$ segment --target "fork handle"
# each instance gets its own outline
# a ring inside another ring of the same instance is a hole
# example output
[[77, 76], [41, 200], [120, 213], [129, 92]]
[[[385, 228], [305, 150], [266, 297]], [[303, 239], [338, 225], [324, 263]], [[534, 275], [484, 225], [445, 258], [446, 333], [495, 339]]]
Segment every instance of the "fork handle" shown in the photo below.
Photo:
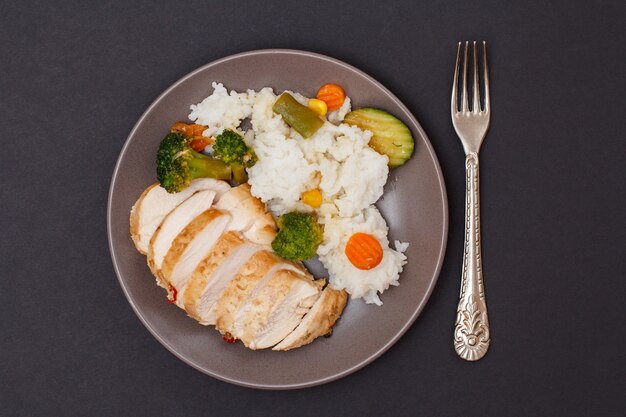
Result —
[[480, 229], [479, 169], [479, 163], [478, 152], [469, 152], [466, 157], [466, 193], [465, 216], [465, 238], [461, 288], [454, 333], [454, 344], [457, 354], [462, 358], [469, 361], [477, 361], [485, 355], [490, 345], [490, 335], [482, 272]]

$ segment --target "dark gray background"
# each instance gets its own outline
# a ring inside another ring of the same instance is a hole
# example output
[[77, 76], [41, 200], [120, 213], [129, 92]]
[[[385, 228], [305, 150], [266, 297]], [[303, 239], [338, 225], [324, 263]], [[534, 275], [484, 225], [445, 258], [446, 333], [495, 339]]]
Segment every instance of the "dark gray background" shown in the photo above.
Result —
[[[529, 415], [570, 416], [624, 415], [626, 381], [625, 328], [626, 257], [625, 182], [626, 3], [617, 1], [547, 1], [507, 5], [502, 1], [442, 2], [340, 1], [328, 2], [132, 2], [3, 2], [0, 6], [0, 131], [3, 139], [0, 154], [0, 257], [0, 415], [36, 415], [383, 416]], [[356, 374], [327, 385], [299, 391], [265, 392], [232, 386], [207, 377], [176, 359], [145, 330], [125, 300], [109, 259], [105, 218], [108, 186], [117, 155], [136, 120], [160, 92], [189, 71], [218, 58], [247, 50], [278, 47], [301, 49], [327, 54], [357, 66], [386, 85], [412, 110], [429, 135], [444, 170], [450, 205], [450, 229], [447, 255], [438, 284], [424, 312], [407, 334], [384, 356]], [[458, 292], [463, 232], [464, 156], [449, 119], [449, 97], [456, 40], [489, 40], [493, 111], [491, 129], [481, 151], [484, 268], [493, 339], [490, 353], [478, 364], [458, 360], [450, 343]]]

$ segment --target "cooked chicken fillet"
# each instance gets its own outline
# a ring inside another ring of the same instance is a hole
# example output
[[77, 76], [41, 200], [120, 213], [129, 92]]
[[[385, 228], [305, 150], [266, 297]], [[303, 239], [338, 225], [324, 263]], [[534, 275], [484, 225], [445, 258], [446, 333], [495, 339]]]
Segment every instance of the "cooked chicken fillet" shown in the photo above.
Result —
[[230, 210], [242, 201], [250, 197], [251, 195], [250, 191], [250, 187], [247, 183], [243, 183], [245, 184], [230, 188], [225, 194], [221, 196], [220, 209], [225, 210]]
[[230, 230], [236, 230], [242, 232], [246, 238], [255, 243], [270, 245], [276, 233], [276, 226], [273, 217], [266, 209], [265, 205], [258, 199], [250, 194], [250, 187], [247, 183], [229, 190], [216, 204], [216, 208], [229, 212], [233, 217], [233, 221], [230, 226]]
[[131, 210], [130, 221], [130, 234], [137, 249], [143, 254], [148, 254], [150, 241], [154, 233], [165, 217], [176, 207], [196, 192], [206, 190], [211, 190], [215, 191], [218, 197], [228, 191], [230, 187], [227, 182], [208, 178], [192, 180], [189, 187], [182, 191], [177, 193], [169, 193], [156, 183], [147, 188], [141, 195]]
[[328, 287], [322, 291], [324, 280], [315, 280], [301, 263], [293, 263], [280, 258], [271, 251], [270, 245], [276, 234], [276, 225], [272, 216], [261, 201], [252, 195], [248, 183], [231, 189], [226, 182], [210, 179], [199, 179], [192, 182], [191, 186], [179, 193], [170, 194], [156, 184], [145, 190], [131, 211], [131, 235], [138, 250], [148, 255], [148, 263], [160, 286], [176, 289], [176, 305], [185, 309], [190, 316], [205, 325], [215, 325], [218, 330], [239, 339], [250, 349], [260, 349], [275, 346], [273, 350], [288, 350], [301, 346], [330, 331], [346, 305], [346, 293]]
[[280, 342], [296, 328], [304, 316], [314, 304], [319, 297], [320, 293], [318, 285], [312, 281], [291, 271], [280, 270], [276, 273], [257, 293], [250, 303], [248, 308], [240, 311], [243, 330], [239, 337], [246, 346], [252, 349], [261, 349], [270, 347]]
[[190, 197], [178, 206], [167, 215], [152, 237], [148, 254], [148, 264], [154, 275], [158, 277], [162, 264], [164, 258], [176, 236], [194, 219], [203, 212], [211, 208], [217, 192], [210, 190], [198, 192]]
[[[250, 196], [243, 196], [243, 199], [239, 200], [232, 205], [230, 201], [227, 203], [223, 203], [216, 207], [232, 214], [234, 220], [228, 229], [242, 232], [246, 231], [252, 226], [256, 219], [256, 213], [251, 212], [243, 208], [243, 203], [251, 198]], [[231, 189], [235, 190], [236, 188]]]
[[205, 290], [208, 282], [214, 271], [223, 265], [225, 260], [233, 254], [244, 244], [244, 241], [238, 232], [225, 232], [217, 241], [205, 258], [201, 261], [193, 272], [187, 284], [184, 301], [184, 308], [192, 318], [201, 321], [198, 310], [198, 302]]
[[241, 212], [242, 217], [247, 215], [253, 218], [253, 221], [247, 229], [243, 231], [244, 236], [252, 242], [269, 246], [276, 235], [276, 224], [272, 215], [266, 211], [264, 203], [255, 197], [252, 197], [243, 201], [239, 207], [239, 210], [235, 210], [234, 213], [238, 213]]
[[187, 225], [175, 238], [163, 261], [162, 267], [160, 272], [163, 279], [176, 289], [177, 295], [175, 302], [179, 307], [184, 308], [184, 295], [187, 283], [193, 272], [199, 264], [209, 253], [227, 227], [231, 219], [230, 215], [214, 209], [209, 209], [198, 216]]
[[[244, 184], [233, 188], [232, 188], [225, 193], [216, 204], [216, 208], [231, 213], [244, 201], [251, 197], [248, 184]], [[231, 230], [243, 231], [248, 229], [252, 223], [250, 216], [245, 216], [244, 218], [234, 215], [233, 217], [233, 221], [230, 226]]]
[[265, 226], [248, 230], [244, 234], [247, 238], [254, 242], [265, 245], [270, 246], [275, 237], [277, 233], [275, 226], [265, 225]]
[[216, 328], [223, 333], [227, 332], [238, 338], [239, 332], [232, 326], [238, 314], [238, 310], [244, 305], [250, 295], [253, 294], [256, 288], [262, 286], [277, 270], [289, 268], [297, 270], [296, 266], [278, 257], [268, 250], [264, 250], [257, 253], [239, 270], [237, 274], [226, 287], [215, 306]]
[[343, 290], [336, 290], [329, 285], [323, 290], [321, 295], [294, 331], [273, 348], [273, 350], [288, 350], [300, 347], [310, 343], [315, 339], [330, 332], [335, 323], [342, 313], [347, 301], [347, 293]]
[[228, 240], [238, 241], [226, 244], [226, 254], [215, 250], [211, 252], [220, 254], [216, 257], [210, 254], [203, 260], [193, 273], [186, 292], [185, 301], [185, 307], [189, 315], [205, 325], [215, 325], [215, 305], [227, 286], [236, 275], [247, 263], [253, 255], [263, 249], [262, 247], [248, 242], [244, 243], [238, 232], [229, 232], [223, 236], [232, 236]]

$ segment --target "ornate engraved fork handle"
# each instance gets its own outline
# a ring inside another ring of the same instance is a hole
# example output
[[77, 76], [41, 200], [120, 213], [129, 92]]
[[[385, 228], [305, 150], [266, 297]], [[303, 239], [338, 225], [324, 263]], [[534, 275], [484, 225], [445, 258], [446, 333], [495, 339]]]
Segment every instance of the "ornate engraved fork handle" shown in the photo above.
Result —
[[454, 343], [457, 354], [462, 358], [469, 361], [476, 361], [483, 357], [487, 351], [490, 343], [490, 334], [482, 273], [480, 230], [479, 172], [479, 165], [478, 152], [469, 152], [466, 157], [466, 198], [464, 254], [461, 289], [454, 334]]

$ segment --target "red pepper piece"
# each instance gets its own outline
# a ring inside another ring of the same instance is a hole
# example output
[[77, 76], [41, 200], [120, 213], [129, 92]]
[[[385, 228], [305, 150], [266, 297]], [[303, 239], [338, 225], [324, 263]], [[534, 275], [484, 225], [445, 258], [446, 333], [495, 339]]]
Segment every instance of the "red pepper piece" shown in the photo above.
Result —
[[209, 139], [201, 136], [196, 136], [190, 143], [191, 148], [197, 152], [200, 152], [204, 150], [211, 142]]
[[168, 297], [167, 297], [169, 302], [172, 303], [176, 302], [177, 298], [177, 291], [175, 287], [174, 287], [170, 284], [168, 288], [169, 294], [168, 292]]

